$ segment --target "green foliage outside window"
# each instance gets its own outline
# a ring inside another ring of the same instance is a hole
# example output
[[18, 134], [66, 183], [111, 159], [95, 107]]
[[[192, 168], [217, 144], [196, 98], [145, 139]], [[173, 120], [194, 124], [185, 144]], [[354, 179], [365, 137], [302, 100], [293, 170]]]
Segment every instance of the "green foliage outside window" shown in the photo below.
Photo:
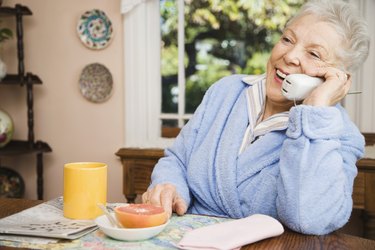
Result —
[[[265, 72], [265, 66], [272, 48], [278, 39], [286, 22], [299, 8], [306, 0], [220, 0], [185, 0], [185, 50], [186, 102], [186, 113], [193, 113], [208, 87], [222, 77], [232, 74], [260, 74]], [[162, 112], [168, 113], [177, 112], [177, 105], [176, 101], [178, 93], [176, 92], [178, 65], [177, 34], [177, 12], [176, 1], [168, 0], [160, 0], [162, 43], [162, 81], [163, 87], [162, 100]]]

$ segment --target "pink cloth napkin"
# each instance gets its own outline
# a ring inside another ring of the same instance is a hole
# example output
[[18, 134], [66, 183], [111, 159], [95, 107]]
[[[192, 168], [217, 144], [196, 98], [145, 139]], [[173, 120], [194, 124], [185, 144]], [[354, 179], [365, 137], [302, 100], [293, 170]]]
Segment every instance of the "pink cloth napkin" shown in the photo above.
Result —
[[239, 248], [241, 246], [268, 238], [280, 235], [284, 232], [284, 229], [280, 222], [269, 216], [260, 214], [256, 214], [245, 218], [216, 224], [192, 230], [186, 233], [178, 244], [177, 246], [181, 249], [190, 250], [197, 250], [210, 249], [214, 250], [221, 249], [226, 250]]

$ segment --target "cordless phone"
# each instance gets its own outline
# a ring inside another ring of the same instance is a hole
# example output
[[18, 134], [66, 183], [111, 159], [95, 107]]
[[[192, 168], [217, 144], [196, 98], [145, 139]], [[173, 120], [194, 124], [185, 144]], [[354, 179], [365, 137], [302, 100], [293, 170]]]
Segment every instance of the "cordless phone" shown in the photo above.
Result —
[[291, 74], [286, 76], [282, 83], [282, 90], [281, 88], [282, 93], [287, 99], [291, 100], [300, 101], [306, 98], [312, 90], [316, 88], [319, 85], [323, 83], [323, 79], [316, 77], [312, 77], [305, 74]]

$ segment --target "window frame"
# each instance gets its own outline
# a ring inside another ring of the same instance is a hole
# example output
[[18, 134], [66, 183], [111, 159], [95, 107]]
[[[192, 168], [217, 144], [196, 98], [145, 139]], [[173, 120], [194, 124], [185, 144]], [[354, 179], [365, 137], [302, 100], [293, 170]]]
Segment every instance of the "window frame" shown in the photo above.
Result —
[[122, 2], [124, 49], [124, 102], [125, 136], [124, 141], [126, 147], [137, 147], [146, 148], [153, 147], [164, 148], [170, 146], [174, 139], [162, 138], [160, 134], [160, 105], [154, 105], [161, 103], [160, 47], [161, 47], [159, 1], [154, 0], [140, 1], [123, 0]]

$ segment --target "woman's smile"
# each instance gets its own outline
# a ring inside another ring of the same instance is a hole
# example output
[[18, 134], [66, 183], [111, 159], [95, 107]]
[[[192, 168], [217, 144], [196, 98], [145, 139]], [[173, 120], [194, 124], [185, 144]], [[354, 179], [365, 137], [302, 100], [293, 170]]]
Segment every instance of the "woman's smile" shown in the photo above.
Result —
[[275, 72], [275, 76], [274, 78], [276, 82], [280, 83], [280, 85], [281, 85], [283, 81], [288, 74], [289, 73], [284, 73], [282, 70], [278, 69], [276, 69]]

